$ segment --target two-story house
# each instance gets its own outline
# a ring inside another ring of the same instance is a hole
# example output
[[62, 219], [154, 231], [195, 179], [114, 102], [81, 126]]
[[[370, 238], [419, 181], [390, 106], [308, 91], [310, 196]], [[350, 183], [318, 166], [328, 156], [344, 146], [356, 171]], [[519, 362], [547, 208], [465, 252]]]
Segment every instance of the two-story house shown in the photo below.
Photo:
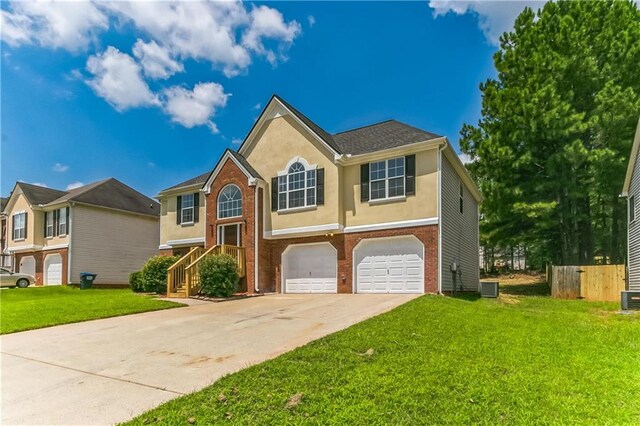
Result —
[[156, 254], [159, 241], [159, 204], [112, 177], [68, 191], [57, 190], [20, 182], [16, 183], [3, 212], [7, 219], [7, 250], [13, 258], [14, 270], [35, 276], [37, 285], [53, 285], [78, 283], [80, 272], [97, 273], [96, 285], [127, 285], [129, 273], [140, 269], [147, 259]]
[[246, 292], [323, 293], [432, 293], [451, 290], [454, 277], [459, 290], [477, 291], [479, 281], [478, 208], [481, 197], [473, 181], [445, 137], [391, 120], [331, 135], [278, 96], [273, 96], [237, 151], [226, 150], [212, 171], [162, 191], [158, 195], [161, 205], [161, 253], [188, 254], [182, 262], [183, 271], [169, 278], [169, 294], [185, 296], [185, 281], [197, 282], [197, 262], [205, 253], [226, 252], [237, 255]]

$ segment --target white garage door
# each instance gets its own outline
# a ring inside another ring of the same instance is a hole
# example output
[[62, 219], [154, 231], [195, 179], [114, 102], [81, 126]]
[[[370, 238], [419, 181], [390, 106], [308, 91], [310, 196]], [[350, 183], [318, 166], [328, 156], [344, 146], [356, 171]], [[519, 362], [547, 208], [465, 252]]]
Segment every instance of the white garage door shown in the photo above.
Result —
[[322, 243], [320, 244], [314, 244], [290, 246], [283, 254], [283, 278], [286, 293], [337, 293], [337, 250], [329, 243]]
[[19, 268], [19, 272], [35, 276], [36, 267], [35, 266], [35, 258], [32, 256], [29, 256], [21, 258]]
[[53, 255], [48, 255], [45, 259], [45, 285], [58, 285], [62, 284], [62, 259], [60, 255], [56, 254], [51, 254]]
[[354, 250], [354, 259], [356, 266], [356, 292], [361, 293], [424, 293], [424, 246], [418, 239], [412, 236], [403, 236], [394, 238], [362, 240]]

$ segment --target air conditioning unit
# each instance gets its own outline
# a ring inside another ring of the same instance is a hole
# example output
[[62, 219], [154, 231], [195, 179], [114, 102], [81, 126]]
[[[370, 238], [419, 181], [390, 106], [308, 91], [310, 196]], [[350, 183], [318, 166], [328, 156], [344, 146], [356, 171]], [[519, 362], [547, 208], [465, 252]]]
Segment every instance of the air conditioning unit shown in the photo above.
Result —
[[495, 281], [495, 282], [482, 281], [480, 284], [480, 289], [481, 297], [490, 298], [497, 298], [499, 294], [499, 282]]
[[622, 310], [640, 310], [640, 291], [621, 291], [621, 306]]

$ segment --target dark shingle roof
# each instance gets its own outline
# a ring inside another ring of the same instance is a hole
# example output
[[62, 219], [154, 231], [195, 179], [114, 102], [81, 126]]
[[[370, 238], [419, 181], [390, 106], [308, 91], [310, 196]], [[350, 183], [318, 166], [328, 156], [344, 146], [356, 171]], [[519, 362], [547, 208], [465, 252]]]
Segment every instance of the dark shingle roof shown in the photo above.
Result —
[[110, 178], [105, 180], [93, 183], [70, 191], [63, 196], [49, 203], [50, 204], [55, 204], [68, 201], [74, 201], [80, 203], [132, 212], [149, 215], [159, 216], [160, 212], [159, 203], [119, 181], [113, 178]]
[[235, 151], [229, 150], [229, 152], [237, 161], [241, 163], [254, 178], [263, 179], [260, 175], [249, 163], [241, 154]]
[[37, 185], [30, 184], [22, 182], [18, 182], [18, 186], [19, 185], [24, 195], [31, 204], [36, 206], [42, 204], [46, 204], [66, 194], [66, 192], [64, 191], [47, 188]]
[[9, 198], [4, 197], [0, 197], [0, 211], [4, 211], [4, 209], [6, 206], [8, 202]]
[[394, 148], [415, 143], [438, 138], [442, 136], [426, 131], [422, 130], [394, 120], [388, 120], [383, 122], [339, 133], [333, 135], [333, 138], [339, 147], [339, 152], [353, 155], [364, 154], [387, 149]]
[[161, 191], [162, 192], [168, 191], [174, 189], [178, 189], [178, 188], [190, 186], [198, 184], [204, 184], [206, 181], [211, 172], [212, 171], [207, 171], [207, 172], [187, 180], [178, 184], [172, 186]]

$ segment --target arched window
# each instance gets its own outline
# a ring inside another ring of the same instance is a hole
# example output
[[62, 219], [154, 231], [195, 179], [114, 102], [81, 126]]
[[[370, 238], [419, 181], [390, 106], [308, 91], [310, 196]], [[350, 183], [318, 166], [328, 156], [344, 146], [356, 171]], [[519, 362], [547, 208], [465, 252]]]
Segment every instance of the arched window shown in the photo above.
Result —
[[299, 207], [312, 206], [316, 206], [316, 169], [311, 169], [307, 170], [302, 162], [297, 161], [289, 167], [286, 174], [278, 177], [278, 209], [281, 210]]
[[220, 219], [236, 217], [242, 216], [242, 195], [240, 189], [235, 185], [232, 184], [225, 186], [218, 196], [218, 218]]

